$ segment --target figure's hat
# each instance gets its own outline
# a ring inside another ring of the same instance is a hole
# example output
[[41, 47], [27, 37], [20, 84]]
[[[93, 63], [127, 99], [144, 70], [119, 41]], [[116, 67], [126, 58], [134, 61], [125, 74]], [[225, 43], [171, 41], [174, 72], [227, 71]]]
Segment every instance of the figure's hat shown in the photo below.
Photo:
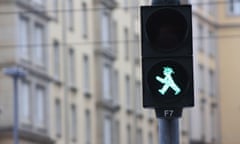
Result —
[[172, 68], [170, 67], [162, 67], [164, 68], [164, 72], [169, 73], [173, 73], [174, 75], [174, 72]]

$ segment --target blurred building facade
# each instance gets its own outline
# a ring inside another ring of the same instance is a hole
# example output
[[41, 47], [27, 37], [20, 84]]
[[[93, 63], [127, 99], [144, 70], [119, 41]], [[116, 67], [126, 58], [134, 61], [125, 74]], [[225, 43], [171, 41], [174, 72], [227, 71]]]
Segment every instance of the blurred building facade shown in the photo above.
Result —
[[[0, 11], [3, 12], [0, 16], [0, 33], [3, 34], [0, 39], [1, 45], [1, 68], [15, 65], [23, 68], [28, 71], [28, 77], [19, 80], [19, 138], [21, 144], [50, 144], [54, 143], [59, 144], [130, 144], [134, 143], [143, 144], [156, 144], [158, 140], [158, 133], [157, 122], [153, 111], [147, 110], [143, 110], [141, 104], [141, 83], [139, 33], [139, 10], [137, 6], [140, 2], [136, 1], [104, 0], [53, 0], [49, 1], [41, 0], [13, 0], [5, 1], [1, 0]], [[12, 78], [1, 73], [0, 90], [0, 144], [7, 144], [13, 143], [12, 135], [13, 123], [13, 87]]]
[[[48, 1], [42, 0], [0, 0], [0, 68], [14, 65], [25, 68], [29, 73], [27, 77], [19, 80], [20, 141], [24, 144], [48, 143], [65, 144], [157, 144], [158, 140], [157, 122], [153, 110], [142, 110], [141, 99], [141, 89], [140, 48], [139, 5], [150, 4], [150, 0], [52, 0]], [[186, 1], [193, 4], [193, 30], [195, 86], [195, 107], [191, 109], [184, 109], [180, 127], [180, 139], [182, 144], [233, 144], [238, 143], [238, 120], [239, 105], [236, 91], [238, 83], [237, 78], [238, 38], [231, 35], [238, 35], [240, 31], [239, 24], [239, 2], [235, 0], [223, 3], [218, 2], [194, 0]], [[12, 143], [13, 114], [13, 84], [11, 78], [1, 73], [0, 78], [0, 144], [7, 144]], [[221, 35], [230, 37], [221, 39]]]
[[191, 0], [190, 2], [193, 8], [193, 41], [194, 55], [195, 89], [195, 107], [189, 111], [189, 137], [190, 143], [195, 144], [217, 144], [221, 143], [220, 141], [219, 124], [219, 106], [218, 79], [218, 52], [217, 41], [216, 37], [218, 33], [217, 25], [218, 21], [218, 12], [217, 14], [218, 3], [214, 3], [210, 0], [201, 1], [199, 0]]
[[238, 131], [240, 127], [238, 123], [240, 120], [239, 114], [240, 110], [240, 106], [238, 89], [239, 83], [239, 54], [239, 44], [240, 24], [239, 26], [240, 20], [240, 1], [236, 0], [232, 0], [234, 1], [230, 1], [226, 4], [219, 5], [218, 14], [219, 12], [219, 41], [218, 39], [219, 55], [220, 59], [219, 60], [219, 79], [220, 105], [221, 113], [220, 117], [221, 123], [220, 127], [221, 129], [221, 138], [222, 144], [236, 144], [240, 143], [240, 135]]
[[[26, 0], [16, 1], [14, 0], [6, 1], [0, 0], [0, 11], [6, 13], [1, 14], [0, 27], [0, 31], [1, 35], [0, 42], [4, 45], [1, 49], [1, 71], [3, 67], [18, 66], [28, 70], [28, 76], [24, 79], [18, 80], [19, 92], [19, 131], [21, 139], [21, 143], [30, 143], [37, 140], [42, 143], [53, 143], [53, 141], [50, 137], [50, 130], [48, 126], [50, 122], [49, 116], [47, 112], [50, 108], [49, 102], [50, 90], [49, 86], [52, 80], [52, 76], [50, 75], [48, 49], [44, 47], [48, 40], [48, 32], [49, 34], [48, 23], [50, 22], [50, 18], [48, 14], [44, 12], [46, 4], [38, 0], [30, 1]], [[12, 137], [13, 121], [13, 93], [14, 91], [12, 78], [1, 73], [1, 84], [0, 103], [1, 107], [0, 126], [0, 143], [13, 143]]]

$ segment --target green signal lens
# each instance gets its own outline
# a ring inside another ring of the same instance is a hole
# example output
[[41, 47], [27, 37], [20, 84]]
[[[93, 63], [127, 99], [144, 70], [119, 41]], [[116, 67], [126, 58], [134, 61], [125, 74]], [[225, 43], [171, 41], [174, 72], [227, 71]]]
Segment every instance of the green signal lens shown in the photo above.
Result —
[[155, 77], [157, 81], [161, 83], [162, 84], [163, 84], [162, 88], [160, 89], [158, 89], [158, 91], [161, 95], [165, 95], [168, 89], [170, 88], [175, 91], [174, 95], [179, 95], [181, 93], [181, 89], [179, 87], [175, 82], [172, 76], [172, 74], [174, 74], [175, 73], [173, 69], [173, 68], [166, 66], [168, 67], [163, 67], [163, 74], [165, 77], [163, 78], [159, 76], [157, 76]]
[[162, 101], [173, 101], [182, 98], [187, 89], [189, 85], [189, 79], [188, 74], [185, 69], [182, 65], [174, 61], [169, 60], [165, 60], [155, 64], [151, 67], [148, 73], [147, 79], [149, 88], [151, 90], [152, 96]]

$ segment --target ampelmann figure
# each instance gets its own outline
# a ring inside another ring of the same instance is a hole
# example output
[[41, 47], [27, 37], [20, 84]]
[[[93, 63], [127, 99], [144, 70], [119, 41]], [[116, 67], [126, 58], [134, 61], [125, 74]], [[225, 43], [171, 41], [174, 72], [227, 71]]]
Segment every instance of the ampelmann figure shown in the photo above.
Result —
[[181, 91], [181, 90], [176, 84], [173, 79], [171, 75], [175, 73], [174, 72], [172, 68], [168, 67], [163, 67], [164, 71], [163, 69], [163, 73], [165, 77], [163, 78], [159, 77], [161, 76], [156, 76], [156, 81], [157, 79], [160, 83], [164, 84], [162, 88], [158, 90], [163, 96], [167, 91], [170, 87], [171, 88], [175, 91], [175, 95], [178, 95]]

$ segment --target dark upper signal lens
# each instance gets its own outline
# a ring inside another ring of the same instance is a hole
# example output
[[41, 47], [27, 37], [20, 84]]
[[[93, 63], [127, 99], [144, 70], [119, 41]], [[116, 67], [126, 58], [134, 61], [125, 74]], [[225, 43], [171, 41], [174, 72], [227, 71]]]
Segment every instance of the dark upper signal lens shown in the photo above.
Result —
[[151, 15], [148, 19], [146, 24], [146, 28], [147, 36], [153, 48], [157, 50], [164, 51], [168, 51], [177, 48], [185, 38], [187, 33], [187, 22], [184, 16], [179, 12], [173, 9], [169, 8], [164, 8], [158, 10]]

